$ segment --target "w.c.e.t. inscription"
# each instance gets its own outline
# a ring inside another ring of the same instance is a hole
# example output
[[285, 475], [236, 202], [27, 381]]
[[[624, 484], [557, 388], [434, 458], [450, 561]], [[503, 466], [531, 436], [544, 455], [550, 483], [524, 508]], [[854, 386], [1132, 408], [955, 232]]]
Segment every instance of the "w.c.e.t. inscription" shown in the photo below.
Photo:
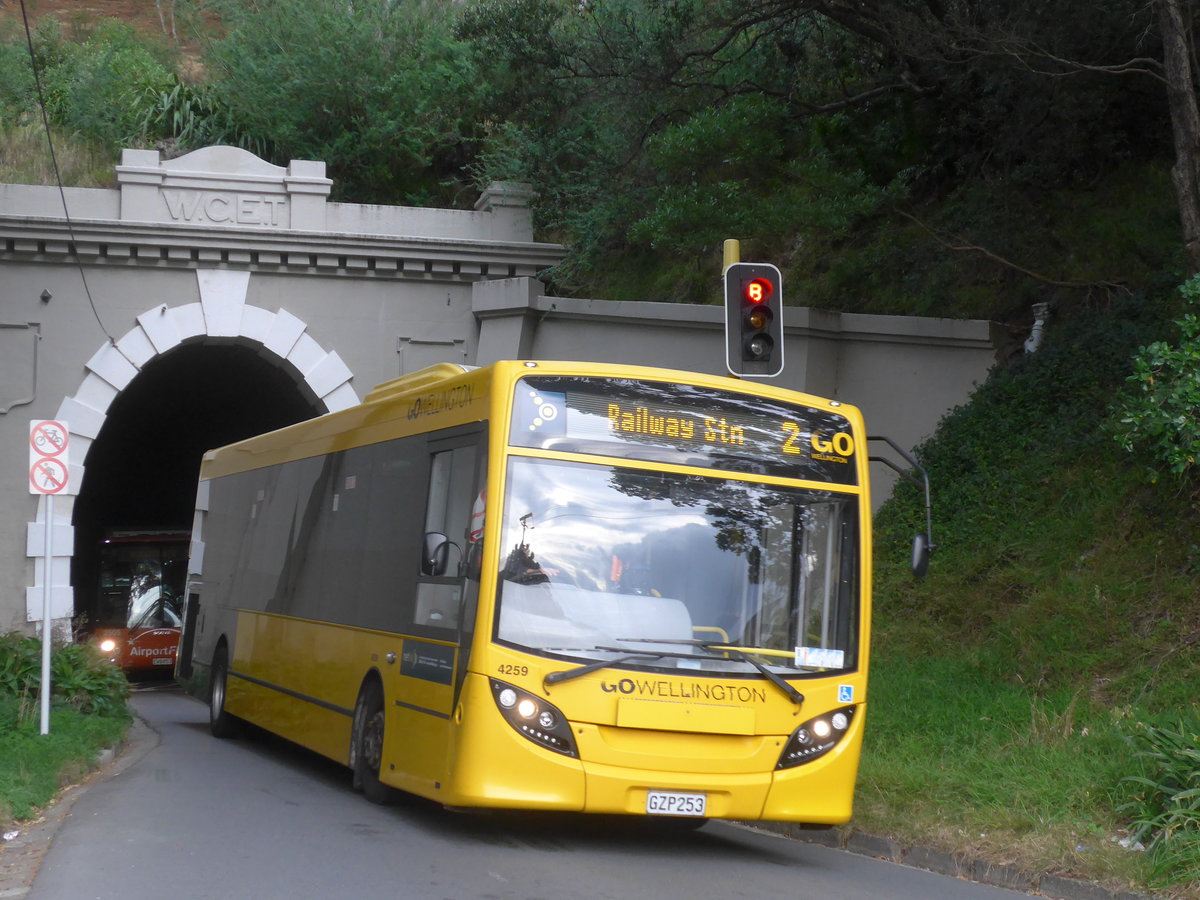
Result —
[[180, 224], [324, 231], [325, 203], [332, 183], [325, 175], [325, 163], [317, 161], [294, 160], [286, 167], [273, 165], [240, 148], [220, 146], [201, 149], [175, 159], [163, 160], [157, 150], [125, 150], [117, 170], [121, 201], [121, 219]]
[[165, 208], [172, 221], [196, 224], [226, 224], [285, 227], [289, 224], [288, 197], [283, 195], [245, 194], [230, 192], [173, 190], [162, 189], [161, 195]]

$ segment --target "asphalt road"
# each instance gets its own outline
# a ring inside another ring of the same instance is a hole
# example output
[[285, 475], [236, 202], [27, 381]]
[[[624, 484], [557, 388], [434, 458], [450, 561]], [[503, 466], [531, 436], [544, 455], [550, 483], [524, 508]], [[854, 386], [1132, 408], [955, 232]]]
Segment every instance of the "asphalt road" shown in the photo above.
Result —
[[137, 693], [133, 705], [148, 726], [137, 760], [92, 783], [72, 803], [45, 854], [28, 896], [34, 900], [138, 900], [230, 898], [303, 900], [347, 896], [462, 900], [466, 899], [597, 900], [601, 898], [739, 898], [937, 900], [1013, 900], [1022, 894], [714, 821], [692, 833], [671, 833], [633, 821], [554, 815], [464, 815], [415, 799], [394, 807], [376, 807], [351, 790], [349, 771], [264, 734], [223, 742], [208, 735], [206, 707], [174, 690]]

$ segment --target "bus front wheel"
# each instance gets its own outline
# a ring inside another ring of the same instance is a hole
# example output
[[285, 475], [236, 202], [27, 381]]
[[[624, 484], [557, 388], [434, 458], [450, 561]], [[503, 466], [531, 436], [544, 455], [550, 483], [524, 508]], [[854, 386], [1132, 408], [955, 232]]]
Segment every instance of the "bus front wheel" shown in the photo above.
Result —
[[226, 694], [229, 668], [227, 651], [223, 643], [215, 654], [210, 672], [210, 731], [217, 738], [228, 738], [236, 736], [239, 729], [239, 721], [225, 709]]
[[362, 689], [355, 709], [353, 733], [352, 760], [355, 787], [360, 789], [371, 803], [386, 804], [395, 802], [396, 790], [382, 783], [379, 777], [382, 768], [385, 719], [382, 688], [377, 682], [369, 681]]

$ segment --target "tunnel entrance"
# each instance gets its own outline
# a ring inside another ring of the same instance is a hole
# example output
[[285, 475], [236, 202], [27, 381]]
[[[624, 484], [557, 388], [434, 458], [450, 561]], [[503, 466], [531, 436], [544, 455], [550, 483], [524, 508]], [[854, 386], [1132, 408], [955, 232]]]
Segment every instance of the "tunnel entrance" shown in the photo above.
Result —
[[110, 533], [143, 534], [163, 545], [191, 530], [200, 460], [206, 450], [306, 419], [326, 411], [290, 374], [244, 345], [199, 343], [177, 347], [144, 365], [141, 372], [111, 404], [104, 424], [85, 459], [85, 476], [74, 506], [75, 545], [72, 566], [77, 631], [90, 632], [96, 625], [101, 602], [98, 581], [102, 542]]

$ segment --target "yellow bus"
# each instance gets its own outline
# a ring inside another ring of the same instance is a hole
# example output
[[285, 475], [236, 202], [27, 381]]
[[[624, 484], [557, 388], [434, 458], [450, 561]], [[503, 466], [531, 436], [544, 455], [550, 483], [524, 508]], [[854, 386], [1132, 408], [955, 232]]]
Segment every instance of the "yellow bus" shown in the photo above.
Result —
[[871, 567], [866, 437], [859, 411], [846, 404], [728, 378], [642, 367], [539, 361], [506, 361], [479, 368], [441, 364], [378, 386], [357, 406], [212, 451], [202, 461], [192, 565], [178, 675], [209, 703], [212, 732], [225, 737], [247, 721], [351, 767], [354, 785], [378, 803], [404, 790], [455, 808], [499, 808], [837, 824], [849, 819], [867, 707]]

